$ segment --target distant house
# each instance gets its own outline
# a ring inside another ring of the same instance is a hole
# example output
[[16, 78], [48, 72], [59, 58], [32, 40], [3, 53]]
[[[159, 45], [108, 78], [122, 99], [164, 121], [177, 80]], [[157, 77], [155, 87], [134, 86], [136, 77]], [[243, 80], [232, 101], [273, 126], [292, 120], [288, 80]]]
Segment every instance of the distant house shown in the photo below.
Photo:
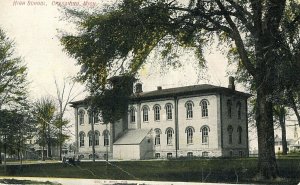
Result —
[[[27, 147], [27, 151], [26, 149], [24, 153], [24, 158], [29, 159], [41, 159], [44, 154], [45, 159], [50, 158], [48, 155], [49, 154], [47, 145], [43, 148], [42, 146], [38, 144], [38, 140], [37, 136], [33, 134], [33, 136], [29, 139], [27, 139], [26, 143], [25, 143]], [[51, 145], [51, 158], [54, 158], [58, 159], [59, 157], [59, 151], [60, 149], [57, 143], [53, 141]], [[67, 146], [68, 145], [63, 145], [62, 148], [62, 155], [66, 155], [67, 154], [69, 150]]]
[[290, 151], [299, 152], [300, 152], [300, 138], [297, 139], [293, 141], [295, 142], [291, 143], [289, 147]]
[[130, 103], [128, 107], [128, 115], [123, 119], [113, 124], [103, 125], [100, 117], [93, 117], [88, 111], [88, 106], [85, 100], [77, 101], [71, 103], [75, 111], [75, 122], [77, 153], [81, 158], [87, 159], [92, 158], [92, 138], [91, 123], [94, 123], [95, 144], [96, 158], [103, 159], [107, 157], [115, 159], [133, 159], [137, 160], [141, 159], [160, 158], [191, 157], [195, 156], [204, 157], [247, 157], [249, 152], [248, 143], [247, 100], [251, 95], [241, 92], [235, 90], [234, 80], [231, 76], [228, 88], [220, 87], [206, 84], [165, 89], [158, 87], [156, 91], [143, 92], [142, 84], [138, 83], [135, 86], [135, 91], [130, 98]]
[[[287, 139], [287, 144], [288, 152], [292, 152], [294, 151], [299, 152], [300, 150], [300, 138], [295, 138], [297, 139]], [[277, 134], [275, 137], [275, 153], [278, 154], [282, 153], [282, 138], [280, 138]]]

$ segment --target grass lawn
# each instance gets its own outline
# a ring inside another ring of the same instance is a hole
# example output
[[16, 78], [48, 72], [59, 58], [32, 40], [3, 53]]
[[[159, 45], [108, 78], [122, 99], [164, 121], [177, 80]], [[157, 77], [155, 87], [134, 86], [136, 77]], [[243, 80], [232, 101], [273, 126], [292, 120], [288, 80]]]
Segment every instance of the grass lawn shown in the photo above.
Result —
[[[5, 172], [5, 166], [0, 166], [0, 175], [17, 176], [68, 177], [75, 178], [112, 179], [119, 180], [123, 179], [132, 180], [169, 181], [212, 182], [248, 183], [251, 182], [256, 173], [257, 159], [253, 158], [233, 159], [215, 159], [205, 159], [183, 160], [166, 160], [144, 161], [128, 161], [112, 162], [106, 166], [106, 162], [81, 162], [78, 166], [64, 165], [59, 163], [53, 164], [28, 164], [20, 166], [18, 165], [8, 165]], [[297, 184], [300, 180], [300, 158], [285, 158], [277, 160], [279, 169], [280, 176], [283, 178], [281, 182], [276, 182], [276, 184]], [[260, 182], [264, 184], [268, 182]]]

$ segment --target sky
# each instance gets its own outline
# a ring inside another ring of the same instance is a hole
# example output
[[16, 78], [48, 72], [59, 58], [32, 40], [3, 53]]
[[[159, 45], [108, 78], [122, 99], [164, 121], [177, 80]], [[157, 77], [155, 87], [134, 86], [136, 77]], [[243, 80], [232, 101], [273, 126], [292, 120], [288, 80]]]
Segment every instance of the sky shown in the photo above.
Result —
[[[70, 23], [59, 20], [62, 16], [57, 4], [68, 2], [79, 2], [79, 5], [89, 9], [96, 5], [99, 6], [109, 1], [103, 0], [10, 0], [0, 0], [0, 26], [15, 43], [16, 55], [22, 57], [28, 68], [28, 80], [30, 81], [29, 92], [32, 100], [45, 96], [56, 97], [56, 89], [54, 81], [56, 79], [61, 87], [65, 78], [73, 77], [80, 71], [80, 66], [76, 66], [76, 61], [68, 56], [63, 50], [63, 48], [59, 41], [59, 30], [70, 32], [74, 31], [74, 27]], [[163, 72], [160, 70], [159, 59], [155, 58], [140, 71], [140, 81], [142, 82], [144, 91], [155, 90], [157, 86], [162, 86], [162, 88], [166, 88], [207, 83], [226, 87], [228, 84], [226, 57], [215, 47], [206, 49], [205, 56], [208, 62], [208, 71], [201, 71], [195, 63], [196, 59], [191, 53], [185, 53], [178, 59], [186, 63], [183, 67], [176, 69], [170, 69]], [[83, 92], [84, 87], [78, 83], [75, 88], [74, 94], [79, 94], [76, 99], [83, 99], [87, 94]], [[66, 116], [72, 119], [74, 115], [71, 107]], [[238, 85], [237, 90], [243, 90]]]

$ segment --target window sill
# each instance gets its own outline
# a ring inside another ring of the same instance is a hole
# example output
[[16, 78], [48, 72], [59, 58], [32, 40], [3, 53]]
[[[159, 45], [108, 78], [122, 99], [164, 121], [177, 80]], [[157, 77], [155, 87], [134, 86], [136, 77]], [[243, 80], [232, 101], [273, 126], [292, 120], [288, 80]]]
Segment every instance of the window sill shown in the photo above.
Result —
[[203, 116], [202, 119], [208, 119], [210, 117], [206, 116]]
[[143, 123], [149, 123], [149, 121], [143, 121]]
[[194, 118], [192, 117], [190, 118], [186, 118], [186, 120], [192, 120]]
[[202, 145], [208, 145], [208, 143], [202, 143]]

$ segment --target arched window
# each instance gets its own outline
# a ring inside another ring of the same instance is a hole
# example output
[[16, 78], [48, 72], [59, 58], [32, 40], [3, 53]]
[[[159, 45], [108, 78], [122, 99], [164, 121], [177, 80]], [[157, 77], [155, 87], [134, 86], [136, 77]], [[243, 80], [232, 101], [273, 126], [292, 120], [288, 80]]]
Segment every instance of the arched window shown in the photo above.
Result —
[[193, 142], [193, 136], [194, 128], [192, 127], [188, 127], [186, 128], [187, 140], [187, 144], [192, 144]]
[[207, 117], [208, 115], [208, 104], [209, 104], [207, 100], [203, 100], [200, 102], [201, 108], [202, 117]]
[[82, 147], [84, 146], [84, 141], [85, 133], [84, 132], [80, 132], [79, 135], [79, 146]]
[[161, 109], [159, 105], [154, 105], [153, 110], [154, 108], [154, 120], [156, 121], [160, 121], [160, 109]]
[[88, 116], [89, 124], [92, 124], [93, 123], [93, 119], [94, 117], [92, 112], [88, 112]]
[[99, 113], [95, 112], [94, 115], [94, 122], [95, 124], [99, 122]]
[[186, 109], [186, 118], [189, 118], [187, 119], [192, 118], [193, 118], [193, 102], [192, 101], [188, 101], [185, 105]]
[[167, 103], [165, 107], [166, 109], [166, 114], [167, 120], [172, 120], [172, 104], [168, 103], [168, 105]]
[[134, 107], [133, 106], [130, 110], [130, 121], [131, 123], [135, 123], [135, 112], [136, 112]]
[[237, 106], [237, 111], [238, 119], [241, 119], [241, 102], [237, 102], [236, 108]]
[[89, 145], [90, 146], [94, 145], [93, 144], [93, 134], [91, 130], [89, 133], [88, 131]]
[[238, 144], [242, 144], [242, 128], [240, 126], [237, 128], [238, 134]]
[[95, 131], [95, 146], [99, 146], [99, 144], [100, 132], [99, 131]]
[[232, 133], [233, 135], [233, 128], [230, 124], [227, 129], [228, 133], [228, 137], [229, 141], [228, 139], [229, 144], [232, 144], [232, 139], [233, 141], [232, 137], [233, 139]]
[[84, 117], [85, 111], [84, 110], [80, 110], [78, 114], [79, 114], [79, 124], [82, 125], [84, 124]]
[[160, 145], [160, 140], [161, 130], [159, 129], [155, 129], [155, 145]]
[[145, 105], [145, 107], [144, 105], [142, 109], [143, 113], [143, 122], [148, 122], [149, 120], [149, 115], [148, 117], [149, 113], [148, 115], [149, 109], [149, 107]]
[[169, 127], [169, 128], [166, 129], [167, 139], [167, 143], [168, 145], [172, 145], [173, 140], [172, 142], [173, 138], [174, 130], [173, 129]]
[[227, 113], [229, 118], [233, 117], [232, 116], [232, 101], [231, 100], [227, 100]]
[[201, 128], [202, 136], [202, 144], [208, 144], [209, 142], [209, 134], [208, 136], [209, 128], [206, 126], [205, 126]]
[[108, 130], [104, 130], [103, 133], [104, 142], [104, 146], [109, 146], [109, 131]]

